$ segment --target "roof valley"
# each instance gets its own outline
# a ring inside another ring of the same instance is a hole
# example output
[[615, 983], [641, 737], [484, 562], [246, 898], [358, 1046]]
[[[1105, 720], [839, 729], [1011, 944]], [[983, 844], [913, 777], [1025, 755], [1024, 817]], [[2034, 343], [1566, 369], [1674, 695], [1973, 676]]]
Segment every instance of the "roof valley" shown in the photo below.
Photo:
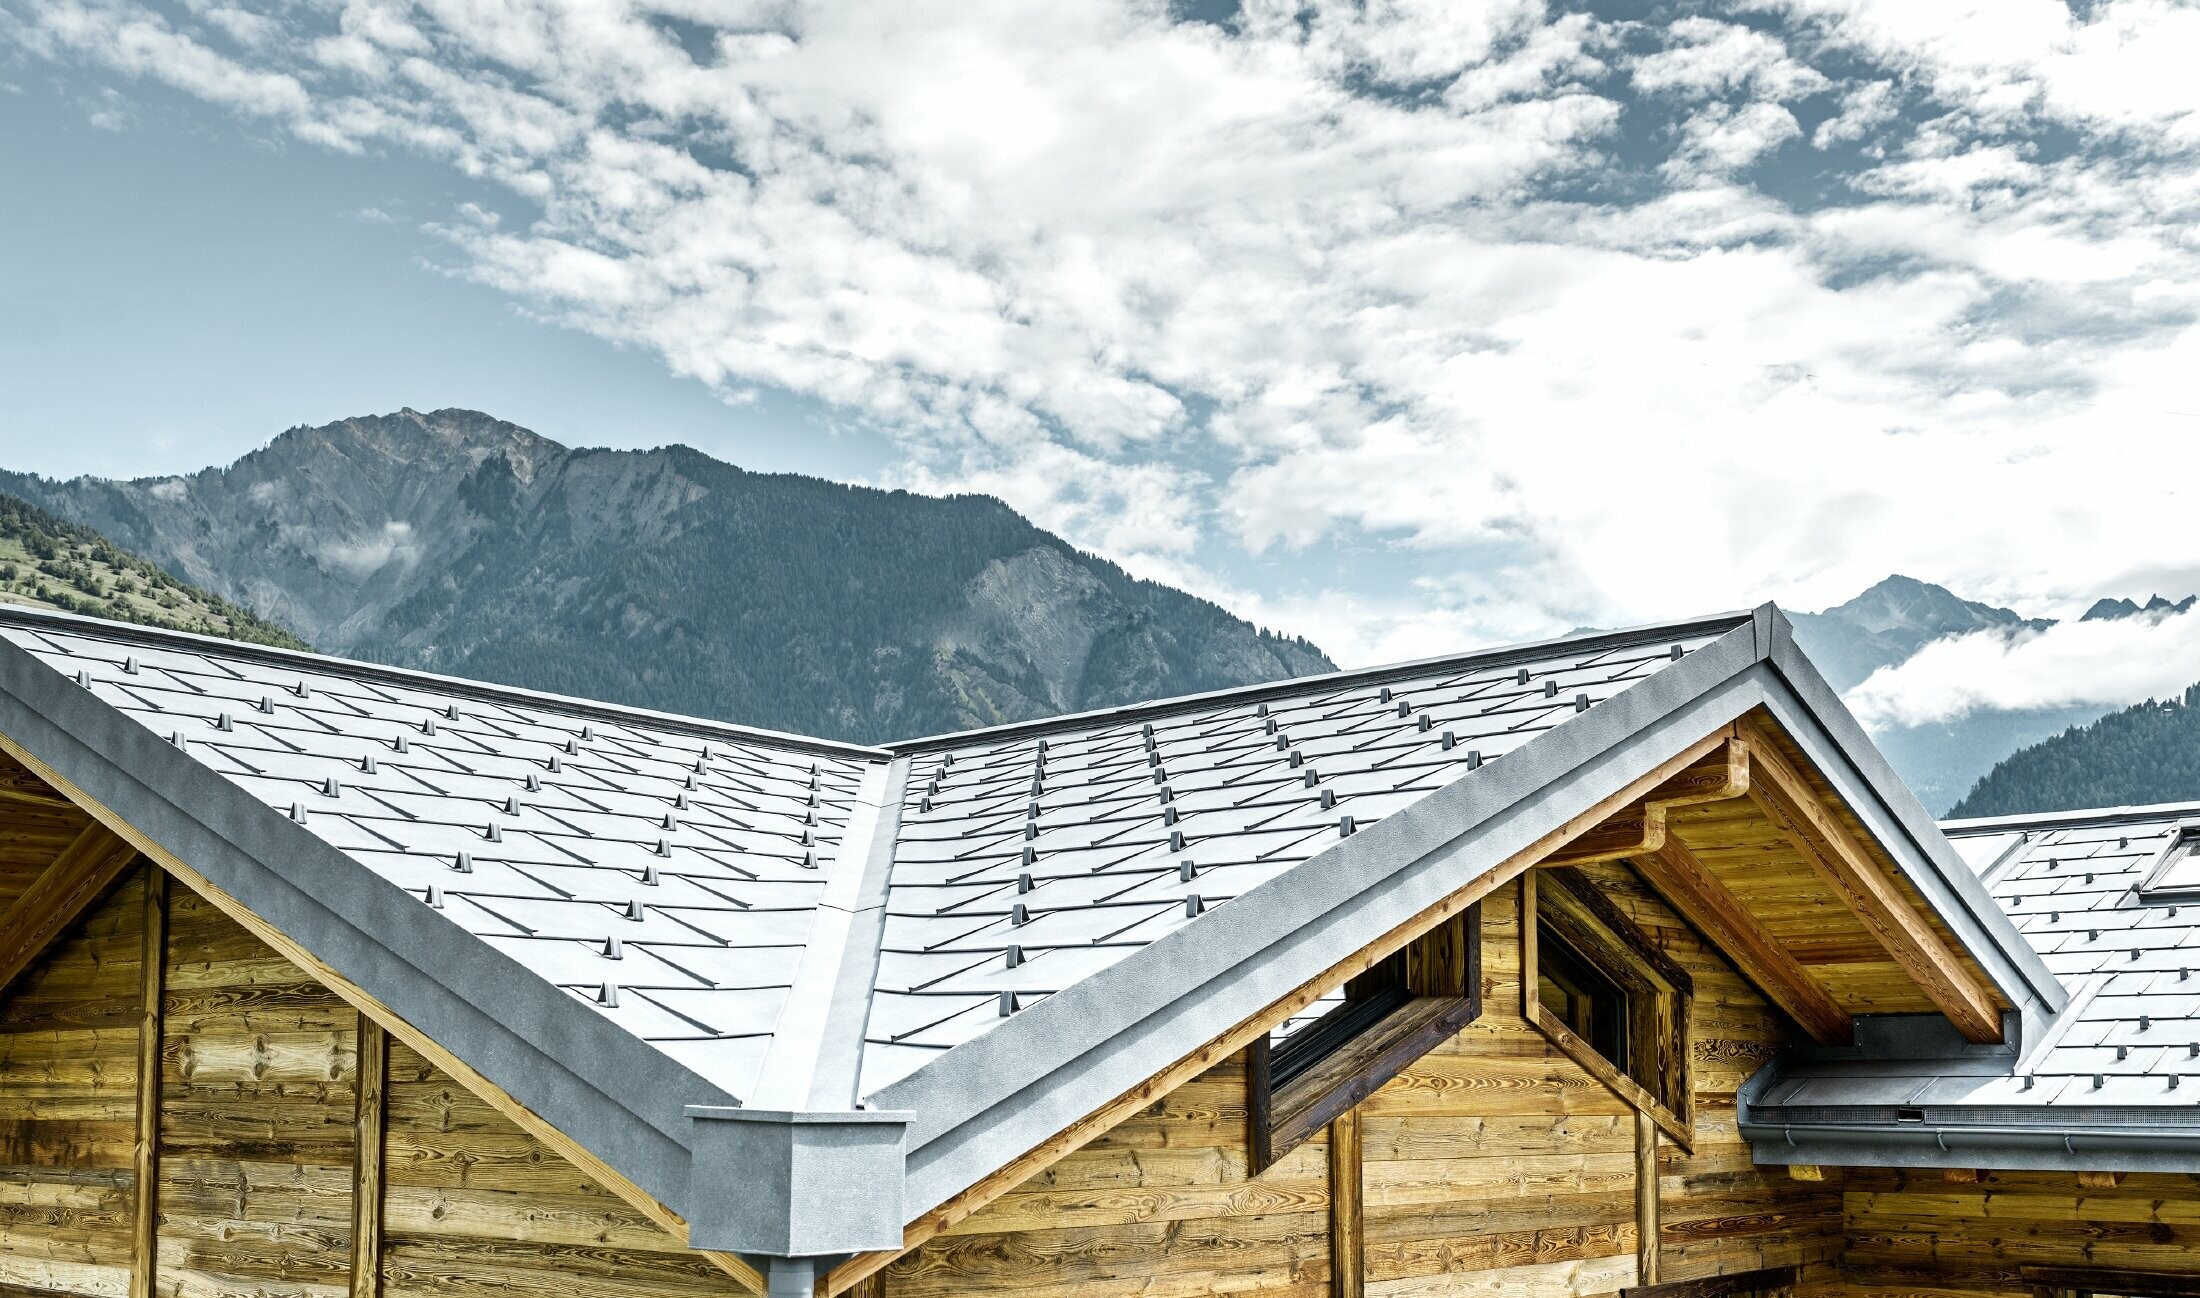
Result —
[[759, 1075], [759, 1088], [746, 1107], [783, 1110], [843, 1111], [857, 1108], [861, 1062], [873, 984], [879, 962], [888, 887], [910, 759], [899, 757], [866, 769], [843, 837], [828, 867], [829, 877]]

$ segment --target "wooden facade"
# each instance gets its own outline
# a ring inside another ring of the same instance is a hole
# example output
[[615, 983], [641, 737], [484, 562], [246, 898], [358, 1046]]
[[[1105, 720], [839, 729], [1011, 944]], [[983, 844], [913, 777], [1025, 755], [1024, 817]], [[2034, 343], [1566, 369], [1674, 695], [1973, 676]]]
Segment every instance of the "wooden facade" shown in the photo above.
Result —
[[[1238, 1049], [1113, 1121], [867, 1275], [843, 1275], [864, 1298], [1012, 1294], [1040, 1298], [1167, 1298], [1214, 1293], [1402, 1298], [1471, 1295], [1953, 1294], [2032, 1294], [2026, 1265], [2163, 1265], [2189, 1247], [2198, 1178], [2134, 1177], [2093, 1189], [2067, 1177], [1990, 1174], [1970, 1185], [1927, 1174], [1829, 1171], [1813, 1181], [1754, 1164], [1736, 1125], [1736, 1088], [1797, 1034], [1834, 1030], [1839, 1014], [1967, 1002], [1965, 968], [1931, 991], [1903, 978], [1904, 962], [1822, 880], [1823, 824], [1806, 836], [1729, 786], [1725, 800], [1685, 801], [1692, 766], [1628, 810], [1636, 840], [1563, 859], [1687, 983], [1684, 1122], [1677, 1131], [1535, 1019], [1524, 979], [1526, 878], [1500, 882], [1479, 899], [1480, 1014], [1262, 1170], [1253, 1158], [1248, 1053]], [[689, 1248], [680, 1233], [515, 1119], [510, 1101], [437, 1065], [404, 1025], [383, 1021], [211, 897], [180, 864], [137, 861], [50, 940], [0, 998], [0, 1298], [52, 1293], [108, 1298], [676, 1298], [747, 1293], [745, 1267]], [[62, 852], [103, 861], [93, 821], [16, 771], [0, 819], [0, 882], [12, 915]], [[1627, 852], [1719, 882], [1683, 911], [1650, 886]], [[1906, 934], [1914, 954], [1937, 940], [1928, 924]]]

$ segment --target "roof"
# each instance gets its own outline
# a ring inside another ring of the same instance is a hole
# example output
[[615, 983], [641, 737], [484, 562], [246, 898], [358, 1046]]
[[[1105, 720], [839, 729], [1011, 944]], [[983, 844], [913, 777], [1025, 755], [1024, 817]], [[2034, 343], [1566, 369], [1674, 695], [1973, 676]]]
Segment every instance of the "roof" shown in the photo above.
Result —
[[1847, 1161], [1964, 1163], [1991, 1149], [1995, 1166], [2161, 1167], [2166, 1159], [2189, 1171], [2200, 1142], [2200, 893], [2149, 886], [2159, 871], [2172, 883], [2194, 844], [2186, 829], [2200, 825], [2200, 803], [1946, 822], [1945, 832], [2042, 960], [2072, 991], [2065, 1011], [2010, 1048], [1956, 1048], [1919, 1025], [1903, 1048], [1814, 1051], [1791, 1059], [1754, 1094], [1750, 1117], [1776, 1144], [1840, 1141]]
[[[2036, 1018], [2061, 1007], [2062, 992], [1891, 774], [1769, 608], [875, 747], [838, 744], [322, 657], [32, 611], [0, 610], [0, 733], [692, 1222], [700, 1245], [797, 1254], [855, 1247], [942, 1202], [1384, 934], [1748, 709], [1767, 707], [2014, 1003]], [[764, 1220], [804, 1216], [789, 1200], [706, 1193], [715, 1175], [755, 1176], [757, 1127], [778, 1120], [797, 1142], [836, 1118], [893, 1127], [874, 1220], [857, 1228], [842, 1213], [807, 1235]]]

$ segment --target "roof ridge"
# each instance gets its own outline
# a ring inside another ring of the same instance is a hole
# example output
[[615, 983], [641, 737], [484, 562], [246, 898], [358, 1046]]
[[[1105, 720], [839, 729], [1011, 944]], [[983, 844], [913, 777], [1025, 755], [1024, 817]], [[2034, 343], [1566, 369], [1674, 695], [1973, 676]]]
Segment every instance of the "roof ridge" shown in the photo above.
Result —
[[1540, 657], [1561, 646], [1576, 647], [1606, 643], [1618, 646], [1674, 634], [1722, 633], [1751, 622], [1754, 609], [1642, 624], [1626, 628], [1573, 634], [1559, 637], [1252, 684], [1059, 715], [888, 742], [881, 746], [897, 755], [930, 751], [988, 737], [1026, 737], [1105, 722], [1138, 720], [1208, 704], [1255, 702], [1302, 693], [1311, 688], [1379, 683], [1391, 677], [1409, 677], [1452, 666], [1500, 665], [1513, 660]]
[[215, 636], [17, 605], [0, 604], [0, 627], [18, 626], [34, 630], [57, 630], [125, 644], [186, 649], [238, 660], [339, 672], [352, 678], [431, 689], [477, 700], [515, 702], [605, 721], [626, 721], [713, 738], [747, 740], [815, 752], [881, 761], [894, 756], [888, 749], [616, 703], [360, 660], [314, 651], [302, 651], [228, 640]]
[[1951, 836], [1998, 831], [2085, 826], [2156, 820], [2182, 816], [2200, 816], [2200, 800], [2147, 804], [2135, 804], [2032, 813], [2017, 813], [1988, 817], [1942, 819], [1938, 823], [1943, 832]]

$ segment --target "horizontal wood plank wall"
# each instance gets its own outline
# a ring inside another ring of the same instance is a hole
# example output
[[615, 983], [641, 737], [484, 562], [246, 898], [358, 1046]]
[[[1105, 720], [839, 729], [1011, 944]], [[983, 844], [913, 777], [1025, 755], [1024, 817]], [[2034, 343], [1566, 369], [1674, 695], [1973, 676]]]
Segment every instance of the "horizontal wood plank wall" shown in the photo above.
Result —
[[[1638, 1282], [1635, 1112], [1545, 1040], [1521, 1015], [1517, 888], [1483, 901], [1484, 1016], [1361, 1104], [1365, 1293], [1373, 1298], [1499, 1293], [1555, 1298], [1610, 1294]], [[1241, 1061], [1208, 1072], [885, 1270], [888, 1298], [1011, 1294], [1074, 1298], [1168, 1298], [1213, 1292], [1328, 1295], [1326, 1147], [1320, 1142], [1298, 1149], [1261, 1177], [1247, 1177]], [[1666, 1142], [1659, 1151], [1662, 1279], [1670, 1281], [1791, 1264], [1832, 1265], [1844, 1239], [1840, 1183], [1807, 1185], [1755, 1169], [1735, 1126], [1734, 1090], [1784, 1040], [1785, 1020], [1622, 865], [1589, 866], [1594, 882], [1697, 981], [1691, 1043], [1697, 1126], [1693, 1156]]]
[[1843, 1227], [1839, 1172], [1831, 1181], [1813, 1184], [1794, 1181], [1779, 1167], [1757, 1168], [1738, 1129], [1736, 1091], [1788, 1038], [1786, 1019], [1622, 863], [1583, 867], [1599, 891], [1691, 976], [1695, 988], [1690, 1035], [1690, 1065], [1695, 1104], [1693, 1153], [1660, 1141], [1660, 1282], [1673, 1282], [1777, 1266], [1805, 1265], [1839, 1258]]
[[1037, 1298], [1184, 1298], [1218, 1292], [1257, 1293], [1266, 1298], [1326, 1298], [1330, 1290], [1327, 1136], [1303, 1143], [1258, 1177], [1249, 1174], [1243, 1055], [1199, 1076], [895, 1263], [883, 1273], [887, 1298], [948, 1298], [955, 1295], [1026, 1295]]
[[381, 1298], [419, 1298], [492, 1293], [502, 1298], [678, 1298], [743, 1294], [734, 1281], [407, 1047], [393, 1040], [388, 1043], [384, 1135]]
[[345, 1003], [192, 892], [171, 889], [159, 1160], [158, 1292], [165, 1298], [348, 1298], [352, 1247], [358, 1015]]
[[1405, 1298], [1454, 1293], [1515, 1293], [1536, 1298], [1612, 1293], [1636, 1281], [1635, 1123], [1632, 1110], [1549, 1042], [1520, 1015], [1521, 952], [1518, 887], [1506, 887], [1483, 901], [1483, 1017], [1371, 1097], [1362, 1107], [1368, 1295], [1372, 1298]]
[[60, 1292], [122, 1298], [130, 1288], [143, 873], [119, 886], [21, 978], [0, 1006], [0, 1291]]
[[2031, 1297], [2018, 1269], [2025, 1265], [2081, 1266], [2200, 1274], [2200, 1175], [2129, 1175], [2112, 1188], [2082, 1188], [2075, 1173], [1989, 1173], [1975, 1183], [1951, 1183], [1941, 1171], [1853, 1169], [1846, 1176], [1847, 1245], [1842, 1288], [1826, 1292], [1852, 1298], [1899, 1294]]

